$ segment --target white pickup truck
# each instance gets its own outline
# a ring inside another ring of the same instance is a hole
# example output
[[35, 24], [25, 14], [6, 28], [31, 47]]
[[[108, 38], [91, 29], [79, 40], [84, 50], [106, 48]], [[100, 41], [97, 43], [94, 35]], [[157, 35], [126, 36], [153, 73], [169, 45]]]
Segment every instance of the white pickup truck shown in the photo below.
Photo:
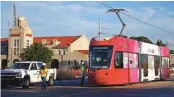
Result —
[[[8, 84], [9, 85], [15, 85], [22, 86], [22, 88], [29, 88], [29, 86], [34, 84], [35, 83], [42, 82], [41, 78], [39, 74], [39, 72], [42, 65], [42, 62], [34, 61], [20, 61], [22, 62], [17, 62], [13, 64], [10, 68], [1, 70], [1, 86], [2, 88], [6, 88]], [[48, 69], [48, 72], [46, 80], [48, 85], [53, 85], [54, 80], [55, 80], [57, 75], [56, 70], [57, 69]], [[39, 78], [38, 76], [39, 75]]]

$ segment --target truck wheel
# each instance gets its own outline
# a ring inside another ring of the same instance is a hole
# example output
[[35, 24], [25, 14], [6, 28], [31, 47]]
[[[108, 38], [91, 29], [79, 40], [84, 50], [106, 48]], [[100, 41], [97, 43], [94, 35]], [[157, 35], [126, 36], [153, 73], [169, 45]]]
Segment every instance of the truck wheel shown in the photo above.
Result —
[[24, 79], [22, 86], [23, 89], [25, 89], [29, 88], [30, 83], [29, 79]]
[[47, 81], [48, 86], [52, 86], [54, 82], [54, 81], [53, 77], [49, 77], [48, 83]]

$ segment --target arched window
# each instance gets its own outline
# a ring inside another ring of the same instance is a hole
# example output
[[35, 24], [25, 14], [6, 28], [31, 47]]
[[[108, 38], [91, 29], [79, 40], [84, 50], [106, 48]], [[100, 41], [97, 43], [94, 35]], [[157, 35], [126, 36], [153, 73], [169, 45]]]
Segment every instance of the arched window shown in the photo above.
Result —
[[57, 59], [53, 59], [51, 63], [51, 68], [55, 68], [59, 69], [59, 61]]
[[7, 67], [7, 60], [6, 59], [2, 59], [1, 64], [1, 68], [4, 69]]
[[18, 59], [14, 59], [13, 62], [13, 63], [18, 62], [20, 61]]

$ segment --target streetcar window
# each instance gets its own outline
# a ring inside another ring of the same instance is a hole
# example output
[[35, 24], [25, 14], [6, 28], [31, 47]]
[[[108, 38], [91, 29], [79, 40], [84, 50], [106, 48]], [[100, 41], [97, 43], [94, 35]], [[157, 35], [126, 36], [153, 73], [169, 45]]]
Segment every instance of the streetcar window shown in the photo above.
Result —
[[156, 69], [160, 68], [160, 57], [159, 56], [155, 56], [154, 59], [154, 64], [155, 68], [158, 68]]
[[169, 58], [165, 57], [162, 57], [162, 68], [167, 68], [169, 63]]
[[108, 68], [110, 66], [112, 54], [113, 46], [94, 46], [90, 47], [90, 67], [93, 68]]
[[141, 61], [140, 59], [141, 64], [141, 68], [148, 68], [148, 55], [142, 54], [141, 57]]
[[115, 57], [115, 67], [118, 68], [123, 68], [123, 52], [116, 52]]
[[148, 68], [150, 69], [154, 69], [154, 56], [148, 55]]
[[129, 53], [129, 68], [138, 68], [138, 55], [133, 53]]

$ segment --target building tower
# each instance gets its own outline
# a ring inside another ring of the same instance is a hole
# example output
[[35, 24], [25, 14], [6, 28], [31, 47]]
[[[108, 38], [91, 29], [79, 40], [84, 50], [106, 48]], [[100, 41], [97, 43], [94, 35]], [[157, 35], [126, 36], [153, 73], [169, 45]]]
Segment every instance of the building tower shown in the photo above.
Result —
[[8, 66], [12, 66], [10, 65], [16, 61], [19, 61], [20, 59], [19, 55], [20, 55], [23, 48], [27, 48], [28, 47], [32, 44], [33, 44], [33, 39], [32, 30], [28, 27], [28, 23], [25, 17], [21, 16], [20, 15], [17, 19], [15, 18], [16, 16], [15, 4], [13, 4], [14, 8], [13, 6], [14, 10], [14, 27], [13, 27], [9, 30], [8, 43]]

